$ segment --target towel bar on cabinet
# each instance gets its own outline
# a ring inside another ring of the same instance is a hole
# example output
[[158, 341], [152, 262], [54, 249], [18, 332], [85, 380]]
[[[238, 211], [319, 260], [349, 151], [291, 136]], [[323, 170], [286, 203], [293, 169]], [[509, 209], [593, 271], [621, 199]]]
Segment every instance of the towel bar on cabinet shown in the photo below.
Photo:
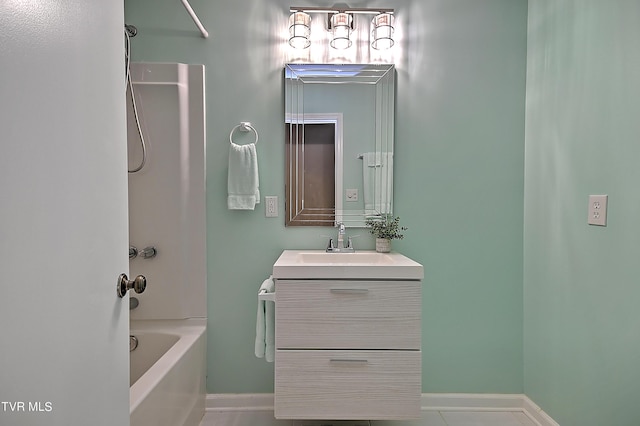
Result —
[[263, 291], [263, 292], [258, 293], [258, 300], [269, 301], [275, 302], [275, 293], [268, 293]]

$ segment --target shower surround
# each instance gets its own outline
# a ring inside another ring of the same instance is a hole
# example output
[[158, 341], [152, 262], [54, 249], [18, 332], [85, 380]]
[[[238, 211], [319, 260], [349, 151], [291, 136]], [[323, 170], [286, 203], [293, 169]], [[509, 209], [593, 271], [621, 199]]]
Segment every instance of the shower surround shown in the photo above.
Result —
[[[131, 311], [131, 334], [137, 336], [139, 344], [132, 354], [132, 359], [149, 356], [152, 361], [146, 372], [132, 367], [132, 371], [142, 376], [131, 384], [130, 406], [132, 426], [158, 425], [170, 417], [173, 425], [197, 426], [204, 412], [206, 364], [206, 282], [205, 145], [204, 66], [172, 63], [132, 63], [130, 69], [139, 120], [147, 149], [145, 166], [138, 172], [129, 174], [129, 210], [130, 242], [139, 252], [148, 247], [154, 247], [157, 253], [153, 257], [136, 256], [130, 260], [130, 276], [145, 275], [148, 283], [145, 293], [129, 295], [138, 299], [139, 305]], [[129, 93], [127, 113], [129, 170], [141, 164], [142, 148]], [[174, 342], [159, 353], [154, 343], [161, 335], [173, 337], [169, 341]]]

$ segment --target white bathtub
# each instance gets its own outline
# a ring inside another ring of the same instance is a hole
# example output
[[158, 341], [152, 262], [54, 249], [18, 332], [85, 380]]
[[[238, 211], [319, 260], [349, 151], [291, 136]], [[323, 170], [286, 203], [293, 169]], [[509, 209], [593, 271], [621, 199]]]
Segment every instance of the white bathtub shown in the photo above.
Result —
[[188, 319], [186, 320], [153, 320], [131, 321], [130, 334], [138, 338], [138, 347], [130, 353], [130, 410], [131, 426], [198, 426], [204, 414], [206, 363], [205, 359], [206, 347], [206, 319]]

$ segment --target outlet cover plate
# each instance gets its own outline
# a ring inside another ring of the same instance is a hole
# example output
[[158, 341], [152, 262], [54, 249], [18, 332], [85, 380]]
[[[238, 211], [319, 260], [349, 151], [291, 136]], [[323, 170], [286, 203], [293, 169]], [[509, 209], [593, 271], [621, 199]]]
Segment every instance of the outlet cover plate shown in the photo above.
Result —
[[589, 195], [588, 218], [588, 224], [592, 225], [601, 226], [606, 226], [607, 216], [607, 207], [608, 195]]
[[278, 217], [278, 197], [276, 196], [265, 196], [265, 216], [268, 217]]
[[358, 201], [358, 190], [357, 188], [355, 189], [345, 189], [345, 193], [346, 201], [348, 201], [353, 202]]

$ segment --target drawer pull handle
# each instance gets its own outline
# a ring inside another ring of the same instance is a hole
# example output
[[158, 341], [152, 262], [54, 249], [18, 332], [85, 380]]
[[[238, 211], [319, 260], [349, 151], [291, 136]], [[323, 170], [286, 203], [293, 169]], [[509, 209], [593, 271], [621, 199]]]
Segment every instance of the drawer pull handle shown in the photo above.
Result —
[[360, 364], [367, 364], [369, 360], [363, 359], [330, 359], [329, 361], [330, 363], [334, 363], [353, 364], [351, 365]]
[[336, 294], [365, 294], [369, 292], [369, 290], [367, 289], [363, 289], [343, 288], [334, 288], [330, 289], [330, 292]]

